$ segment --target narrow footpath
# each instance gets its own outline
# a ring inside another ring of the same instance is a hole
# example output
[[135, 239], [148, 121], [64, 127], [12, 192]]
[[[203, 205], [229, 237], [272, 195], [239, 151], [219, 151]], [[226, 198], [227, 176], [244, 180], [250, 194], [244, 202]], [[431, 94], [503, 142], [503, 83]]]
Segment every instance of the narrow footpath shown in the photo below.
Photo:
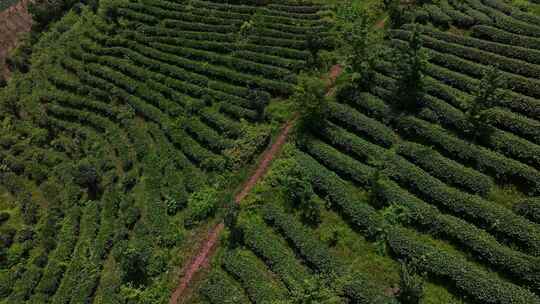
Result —
[[[220, 235], [224, 228], [223, 222], [219, 222], [209, 233], [208, 237], [201, 245], [197, 253], [187, 265], [182, 272], [183, 275], [179, 282], [177, 287], [171, 296], [169, 304], [177, 304], [178, 300], [182, 298], [197, 272], [202, 268], [208, 265], [211, 256], [218, 242]], [[288, 137], [294, 125], [295, 118], [293, 118], [285, 123], [279, 135], [270, 147], [266, 149], [255, 171], [243, 186], [241, 191], [235, 197], [235, 202], [238, 204], [247, 196], [256, 184], [265, 174], [275, 156], [280, 152]], [[329, 80], [329, 85], [327, 89], [327, 96], [332, 94], [336, 78], [341, 74], [343, 68], [339, 65], [334, 65], [331, 69], [328, 76]]]

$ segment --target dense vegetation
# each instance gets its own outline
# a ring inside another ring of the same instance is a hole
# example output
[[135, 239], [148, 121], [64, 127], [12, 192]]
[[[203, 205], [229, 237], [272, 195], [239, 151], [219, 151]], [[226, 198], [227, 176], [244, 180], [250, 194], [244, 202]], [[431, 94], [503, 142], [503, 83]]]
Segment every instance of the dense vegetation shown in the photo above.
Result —
[[331, 47], [331, 39], [326, 33], [329, 25], [321, 6], [308, 6], [312, 13], [304, 21], [288, 11], [289, 5], [232, 5], [202, 1], [181, 2], [153, 0], [140, 2], [102, 1], [96, 14], [90, 6], [70, 12], [41, 36], [32, 47], [28, 71], [16, 73], [1, 93], [1, 217], [0, 297], [3, 303], [164, 303], [178, 278], [176, 271], [185, 261], [193, 245], [231, 197], [233, 191], [242, 180], [243, 170], [267, 144], [276, 127], [264, 112], [271, 98], [287, 96], [291, 93], [297, 72], [313, 59], [307, 44], [307, 31], [317, 31], [319, 48]]
[[[397, 1], [355, 1], [332, 5], [296, 1], [104, 0], [79, 5], [49, 27], [31, 47], [26, 68], [18, 70], [0, 93], [0, 303], [165, 303], [178, 280], [178, 274], [211, 226], [223, 220], [227, 229], [209, 267], [193, 287], [189, 303], [501, 303], [540, 304], [540, 15], [534, 13], [537, 4], [509, 3], [499, 0], [477, 0], [404, 3]], [[282, 123], [297, 115], [295, 132], [265, 177], [238, 206], [233, 201], [233, 193]], [[339, 64], [344, 73], [329, 85], [323, 78], [332, 64]]]
[[[338, 7], [337, 23], [346, 33], [339, 45], [337, 58], [345, 69], [334, 97], [321, 98], [313, 79], [300, 81], [294, 100], [299, 104], [302, 117], [295, 139], [265, 179], [243, 205], [236, 224], [230, 228], [232, 249], [222, 249], [224, 257], [233, 252], [256, 256], [273, 276], [262, 274], [251, 279], [232, 270], [224, 258], [217, 257], [209, 279], [200, 286], [201, 299], [219, 304], [216, 279], [230, 282], [227, 299], [249, 298], [253, 303], [268, 303], [259, 293], [267, 286], [275, 286], [274, 303], [523, 303], [540, 303], [540, 231], [537, 218], [540, 187], [539, 96], [535, 40], [540, 28], [537, 15], [530, 14], [501, 1], [472, 1], [417, 5], [411, 9], [388, 3], [391, 26], [385, 34], [373, 28], [373, 14]], [[257, 280], [257, 286], [246, 287], [246, 280]], [[288, 290], [288, 300], [279, 299]]]

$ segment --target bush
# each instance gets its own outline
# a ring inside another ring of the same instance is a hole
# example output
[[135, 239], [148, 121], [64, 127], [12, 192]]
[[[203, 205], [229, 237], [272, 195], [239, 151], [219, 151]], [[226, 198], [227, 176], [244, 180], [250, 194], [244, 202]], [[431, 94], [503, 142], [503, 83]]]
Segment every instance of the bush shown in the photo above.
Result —
[[188, 223], [192, 223], [202, 221], [213, 215], [219, 206], [217, 205], [220, 201], [219, 194], [215, 187], [206, 186], [206, 187], [196, 192], [192, 193], [188, 200], [188, 206], [190, 210], [188, 221]]
[[405, 229], [396, 227], [389, 231], [388, 238], [388, 243], [393, 252], [398, 256], [410, 260], [418, 260], [417, 266], [420, 271], [425, 271], [435, 276], [448, 280], [454, 284], [459, 290], [475, 300], [484, 303], [521, 303], [525, 304], [540, 303], [540, 298], [531, 292], [517, 285], [510, 283], [499, 278], [462, 258], [431, 245], [426, 244], [418, 239], [409, 231]]
[[471, 28], [472, 32], [472, 36], [478, 38], [497, 42], [509, 45], [522, 47], [532, 49], [540, 50], [540, 39], [538, 38], [526, 36], [510, 33], [501, 29], [494, 27], [486, 25], [478, 25]]
[[223, 266], [225, 270], [241, 282], [241, 283], [252, 302], [259, 303], [268, 303], [285, 298], [286, 294], [286, 290], [282, 287], [272, 278], [260, 268], [259, 263], [255, 256], [244, 251], [236, 250], [226, 252], [223, 257]]
[[0, 212], [0, 225], [1, 225], [8, 221], [10, 217], [10, 213], [6, 212]]
[[240, 304], [250, 302], [245, 296], [243, 290], [238, 286], [234, 280], [230, 278], [227, 274], [220, 270], [213, 270], [203, 284], [200, 293], [213, 304], [220, 304], [224, 303], [235, 304]]
[[392, 181], [382, 180], [378, 184], [374, 194], [376, 198], [386, 204], [397, 204], [404, 207], [410, 213], [407, 222], [411, 225], [427, 231], [434, 236], [442, 237], [464, 248], [474, 254], [477, 259], [485, 262], [519, 280], [526, 282], [536, 290], [540, 287], [540, 281], [537, 275], [538, 270], [538, 257], [527, 255], [498, 242], [495, 238], [484, 230], [476, 227], [470, 223], [454, 216], [442, 213], [435, 207], [421, 200], [400, 187]]
[[514, 206], [514, 210], [516, 213], [525, 217], [536, 223], [540, 224], [540, 198], [537, 197], [533, 198], [526, 199], [522, 201]]
[[309, 278], [309, 273], [305, 267], [297, 260], [293, 251], [282, 243], [280, 239], [262, 222], [256, 217], [242, 224], [242, 229], [244, 233], [244, 243], [259, 257], [263, 260], [274, 273], [278, 275], [290, 291], [301, 287], [304, 281]]
[[409, 264], [402, 262], [400, 269], [400, 291], [398, 297], [401, 303], [408, 304], [418, 304], [422, 299], [424, 295], [424, 283], [422, 278], [416, 272], [414, 264]]

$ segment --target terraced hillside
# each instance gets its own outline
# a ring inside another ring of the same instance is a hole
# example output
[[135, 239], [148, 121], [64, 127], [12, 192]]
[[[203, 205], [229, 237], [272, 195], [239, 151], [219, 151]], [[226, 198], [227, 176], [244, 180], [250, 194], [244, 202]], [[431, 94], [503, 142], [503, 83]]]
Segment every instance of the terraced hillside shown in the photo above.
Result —
[[187, 259], [194, 244], [212, 222], [211, 218], [231, 197], [233, 189], [241, 182], [242, 171], [268, 143], [274, 129], [265, 116], [265, 109], [271, 98], [289, 96], [298, 72], [311, 60], [310, 35], [316, 34], [319, 48], [330, 47], [332, 40], [326, 33], [331, 23], [323, 6], [306, 4], [233, 5], [206, 1], [181, 2], [153, 0], [136, 2], [102, 1], [97, 15], [85, 9], [79, 14], [70, 12], [47, 32], [33, 48], [30, 73], [15, 75], [0, 93], [2, 127], [0, 180], [2, 231], [0, 286], [0, 303], [162, 303], [168, 300], [170, 289], [178, 279], [176, 271]]
[[[540, 27], [538, 16], [524, 12], [500, 0], [468, 0], [464, 2], [451, 1], [417, 8], [422, 26], [409, 24], [389, 30], [388, 44], [396, 49], [407, 49], [415, 31], [419, 31], [423, 49], [429, 59], [423, 74], [424, 91], [414, 112], [401, 110], [396, 94], [401, 76], [391, 60], [378, 62], [371, 86], [365, 91], [348, 84], [339, 88], [335, 98], [327, 102], [325, 120], [305, 134], [297, 134], [296, 144], [292, 145], [242, 207], [236, 223], [230, 224], [232, 244], [217, 256], [207, 280], [199, 287], [200, 299], [212, 303], [305, 303], [300, 299], [310, 299], [316, 303], [407, 303], [400, 293], [405, 285], [399, 270], [406, 264], [425, 279], [423, 303], [540, 303], [540, 228], [538, 220], [538, 197], [540, 190], [540, 129], [538, 111], [540, 107], [538, 63], [536, 57]], [[494, 65], [504, 85], [496, 89], [494, 103], [481, 114], [485, 124], [479, 138], [470, 114], [484, 77], [493, 70]]]

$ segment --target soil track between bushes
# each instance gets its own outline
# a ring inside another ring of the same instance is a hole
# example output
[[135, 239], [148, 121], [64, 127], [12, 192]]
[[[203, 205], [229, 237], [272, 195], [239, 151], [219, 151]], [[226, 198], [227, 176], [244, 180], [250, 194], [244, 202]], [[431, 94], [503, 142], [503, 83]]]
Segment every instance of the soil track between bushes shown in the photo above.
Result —
[[5, 59], [8, 55], [9, 52], [17, 46], [17, 42], [20, 35], [27, 32], [31, 29], [32, 20], [31, 16], [28, 12], [28, 8], [29, 0], [21, 0], [21, 1], [0, 12], [0, 76], [9, 77], [10, 73], [5, 64]]
[[[196, 254], [181, 272], [183, 274], [175, 290], [172, 294], [170, 299], [169, 304], [176, 304], [182, 299], [195, 275], [201, 268], [206, 267], [209, 263], [210, 258], [216, 247], [221, 233], [224, 228], [223, 222], [219, 222], [209, 233], [207, 238], [201, 245]], [[250, 192], [259, 180], [264, 176], [275, 156], [279, 153], [286, 142], [294, 124], [296, 117], [294, 117], [285, 123], [279, 135], [269, 148], [266, 149], [255, 171], [243, 186], [241, 190], [235, 197], [235, 203], [239, 204]], [[337, 64], [330, 69], [328, 76], [327, 96], [333, 95], [336, 78], [342, 73], [342, 66]]]

